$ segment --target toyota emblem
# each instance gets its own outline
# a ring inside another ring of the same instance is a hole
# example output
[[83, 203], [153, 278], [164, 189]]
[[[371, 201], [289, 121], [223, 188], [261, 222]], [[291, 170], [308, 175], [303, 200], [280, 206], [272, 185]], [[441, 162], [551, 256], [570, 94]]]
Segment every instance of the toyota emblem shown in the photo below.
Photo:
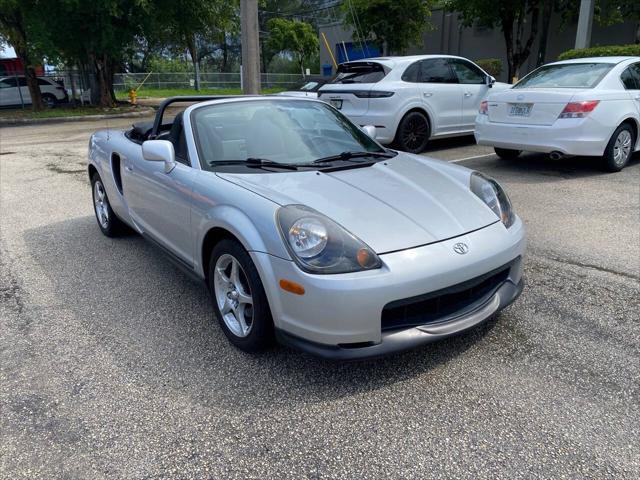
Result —
[[469, 251], [469, 247], [465, 243], [459, 242], [461, 243], [457, 243], [453, 246], [453, 250], [457, 253], [461, 255], [465, 254]]

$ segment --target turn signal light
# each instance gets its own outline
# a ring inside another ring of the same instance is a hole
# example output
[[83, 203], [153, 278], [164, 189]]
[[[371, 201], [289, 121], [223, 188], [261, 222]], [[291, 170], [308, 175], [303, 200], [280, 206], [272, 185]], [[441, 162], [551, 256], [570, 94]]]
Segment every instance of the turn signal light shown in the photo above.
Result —
[[485, 100], [483, 100], [480, 104], [479, 110], [479, 114], [488, 115], [488, 102]]
[[300, 295], [304, 295], [305, 291], [303, 286], [295, 282], [285, 279], [281, 279], [279, 282], [280, 287], [284, 290], [294, 294]]
[[589, 113], [595, 109], [599, 102], [598, 100], [591, 100], [593, 101], [572, 102], [568, 103], [560, 114], [558, 118], [582, 118], [586, 117]]

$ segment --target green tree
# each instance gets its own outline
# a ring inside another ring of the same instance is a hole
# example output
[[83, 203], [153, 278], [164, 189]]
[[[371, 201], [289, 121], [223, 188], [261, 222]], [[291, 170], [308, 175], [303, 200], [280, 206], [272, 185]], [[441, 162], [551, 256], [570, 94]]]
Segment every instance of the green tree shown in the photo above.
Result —
[[346, 23], [353, 27], [356, 40], [374, 40], [385, 54], [390, 53], [405, 53], [410, 46], [419, 42], [423, 33], [429, 26], [428, 22], [431, 15], [431, 8], [437, 2], [434, 0], [347, 0], [341, 5]]
[[283, 52], [290, 52], [296, 59], [303, 76], [305, 63], [309, 65], [319, 48], [319, 42], [318, 37], [312, 26], [307, 23], [295, 20], [290, 20], [282, 18], [272, 18], [267, 23], [269, 31], [269, 36], [267, 42], [267, 47], [271, 50], [278, 53]]
[[91, 85], [92, 101], [102, 107], [112, 107], [116, 102], [113, 86], [114, 73], [126, 55], [127, 49], [141, 32], [148, 15], [147, 8], [149, 4], [147, 0], [92, 0], [88, 2], [77, 0], [59, 0], [55, 2], [40, 2], [39, 10], [47, 22], [55, 52], [69, 65], [78, 65], [91, 74]]
[[[225, 32], [232, 31], [237, 23], [238, 1], [212, 0], [155, 0], [152, 14], [153, 18], [151, 26], [146, 27], [151, 31], [151, 35], [157, 35], [160, 30], [167, 41], [184, 48], [189, 52], [195, 72], [199, 66], [199, 61], [203, 58], [199, 53], [200, 47], [205, 47], [211, 39], [220, 39], [224, 42], [226, 38]], [[207, 48], [206, 53], [211, 53]]]
[[35, 67], [43, 62], [39, 48], [46, 37], [43, 33], [45, 31], [38, 13], [37, 0], [0, 0], [0, 35], [15, 49], [17, 57], [23, 62], [26, 82], [29, 90], [33, 110], [42, 110], [43, 106], [41, 94], [37, 79]]
[[540, 9], [540, 0], [447, 0], [445, 4], [447, 9], [459, 12], [465, 25], [470, 26], [475, 22], [491, 28], [499, 27], [503, 33], [506, 49], [508, 68], [508, 80], [519, 76], [519, 70], [530, 55], [531, 49], [538, 32]]

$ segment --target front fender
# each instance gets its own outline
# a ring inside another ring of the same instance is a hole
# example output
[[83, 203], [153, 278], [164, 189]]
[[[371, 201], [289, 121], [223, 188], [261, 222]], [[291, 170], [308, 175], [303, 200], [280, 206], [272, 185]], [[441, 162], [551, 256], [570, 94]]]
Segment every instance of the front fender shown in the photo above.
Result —
[[262, 216], [256, 215], [260, 220], [250, 218], [247, 214], [237, 207], [229, 204], [219, 204], [207, 210], [196, 227], [198, 232], [196, 247], [195, 264], [196, 270], [204, 277], [208, 267], [202, 254], [206, 235], [213, 229], [221, 229], [227, 231], [237, 239], [248, 252], [256, 252], [265, 253], [286, 259], [290, 259], [276, 226], [275, 221], [275, 210], [270, 214], [266, 211]]

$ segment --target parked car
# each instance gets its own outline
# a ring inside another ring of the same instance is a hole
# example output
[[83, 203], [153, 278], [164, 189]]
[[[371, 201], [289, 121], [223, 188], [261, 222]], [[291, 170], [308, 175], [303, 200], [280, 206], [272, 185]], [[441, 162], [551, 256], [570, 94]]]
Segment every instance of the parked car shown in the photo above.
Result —
[[321, 78], [313, 77], [308, 79], [300, 85], [294, 90], [286, 91], [278, 93], [280, 95], [289, 96], [293, 96], [311, 98], [317, 98], [317, 93], [320, 88], [327, 83], [330, 79], [325, 77]]
[[318, 93], [320, 99], [327, 101], [359, 125], [375, 125], [377, 130], [377, 139], [384, 144], [394, 143], [400, 150], [413, 153], [423, 152], [430, 138], [473, 134], [475, 117], [480, 103], [491, 90], [503, 90], [509, 88], [507, 84], [495, 82], [494, 78], [468, 59], [460, 57], [441, 55], [414, 56], [376, 58], [340, 64], [334, 81], [323, 86]]
[[599, 57], [561, 61], [545, 65], [527, 75], [510, 90], [492, 93], [481, 105], [476, 121], [475, 135], [479, 144], [493, 146], [497, 155], [502, 158], [516, 158], [523, 150], [547, 153], [556, 159], [569, 155], [594, 156], [603, 157], [603, 166], [610, 171], [619, 171], [627, 164], [633, 152], [640, 148], [640, 57]]
[[317, 100], [272, 96], [268, 97], [219, 98], [192, 104], [170, 122], [164, 122], [164, 110], [178, 101], [201, 101], [203, 97], [179, 97], [163, 102], [153, 124], [141, 124], [128, 131], [99, 131], [90, 137], [88, 170], [98, 226], [105, 235], [114, 236], [127, 226], [157, 245], [184, 269], [207, 283], [221, 328], [234, 345], [250, 352], [267, 346], [272, 338], [320, 356], [343, 359], [379, 356], [447, 337], [483, 322], [516, 299], [522, 289], [522, 262], [525, 246], [525, 230], [502, 188], [493, 179], [454, 164], [387, 150], [330, 105]]
[[[31, 99], [25, 76], [12, 76], [0, 78], [0, 106], [4, 107], [25, 104], [31, 104]], [[68, 95], [63, 85], [51, 79], [44, 77], [38, 77], [43, 103], [51, 108], [59, 103], [68, 102]]]

